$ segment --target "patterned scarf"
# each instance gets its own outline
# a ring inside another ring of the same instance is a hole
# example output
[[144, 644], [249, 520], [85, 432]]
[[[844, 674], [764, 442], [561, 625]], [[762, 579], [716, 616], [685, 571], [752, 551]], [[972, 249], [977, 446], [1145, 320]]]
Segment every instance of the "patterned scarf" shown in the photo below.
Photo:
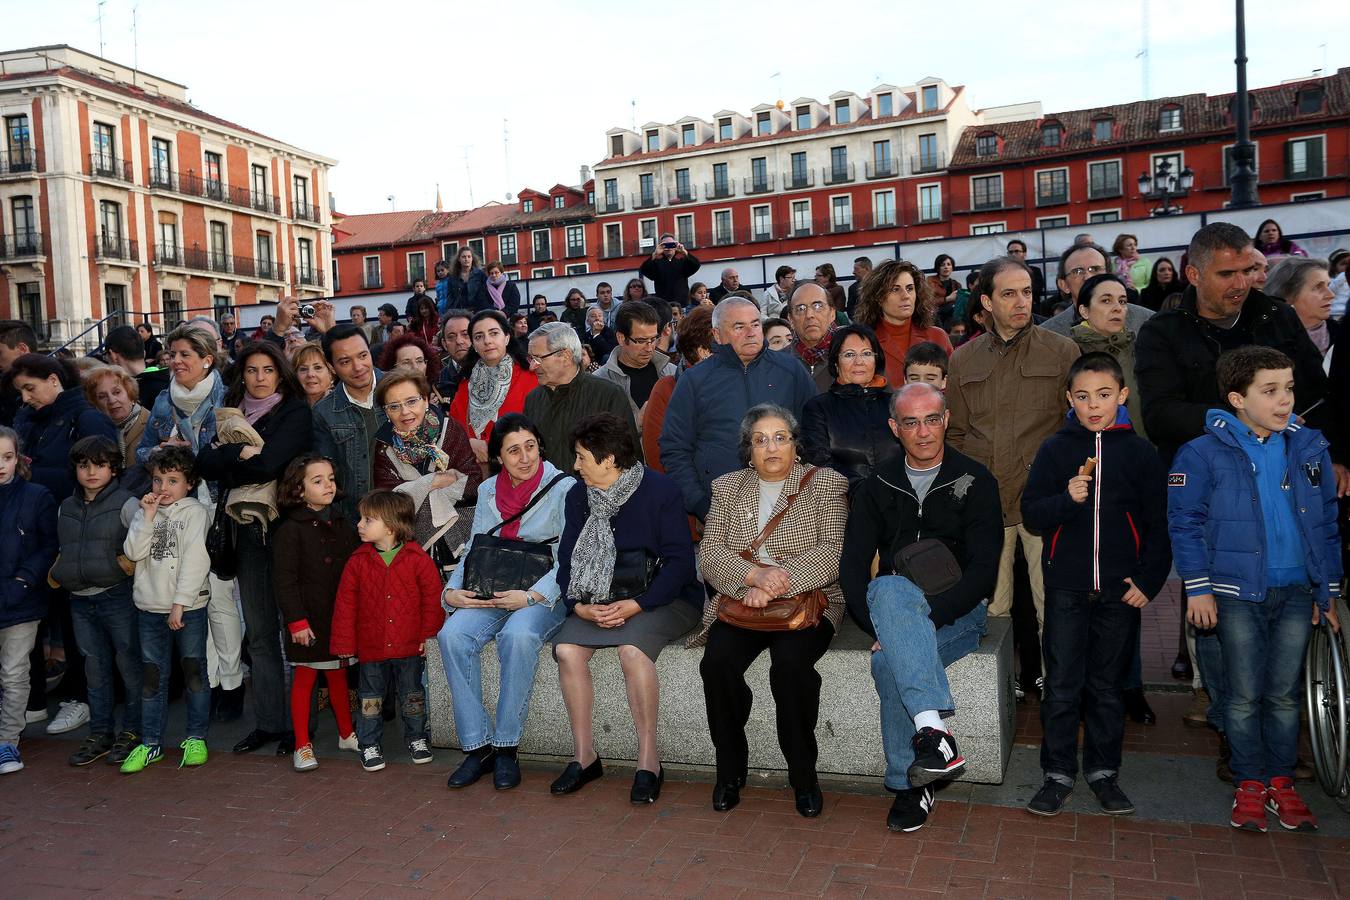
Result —
[[636, 492], [644, 475], [644, 466], [639, 464], [623, 471], [610, 487], [604, 490], [587, 486], [589, 515], [579, 534], [573, 551], [571, 576], [568, 591], [569, 597], [580, 602], [608, 602], [613, 579], [616, 550], [610, 520]]
[[469, 404], [468, 417], [474, 438], [481, 435], [488, 424], [494, 422], [509, 390], [513, 374], [513, 358], [507, 353], [496, 366], [490, 366], [480, 359], [474, 365], [469, 376], [468, 392]]
[[430, 465], [429, 471], [438, 472], [448, 471], [450, 462], [448, 455], [440, 448], [441, 423], [435, 412], [429, 408], [422, 421], [412, 432], [400, 433], [395, 429], [393, 435], [393, 445], [396, 457], [402, 462], [423, 471], [425, 466]]
[[793, 349], [800, 359], [809, 366], [813, 367], [827, 361], [835, 330], [833, 324], [817, 345], [813, 347], [808, 347], [797, 337], [794, 342]]

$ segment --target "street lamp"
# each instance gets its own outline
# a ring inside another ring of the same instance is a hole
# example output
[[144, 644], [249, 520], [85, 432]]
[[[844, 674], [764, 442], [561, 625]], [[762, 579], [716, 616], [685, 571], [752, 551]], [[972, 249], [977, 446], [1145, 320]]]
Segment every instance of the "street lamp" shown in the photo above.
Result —
[[1174, 198], [1185, 198], [1194, 184], [1194, 172], [1188, 167], [1183, 168], [1180, 173], [1173, 173], [1171, 160], [1164, 158], [1159, 161], [1155, 170], [1151, 175], [1146, 171], [1139, 176], [1138, 183], [1140, 198], [1146, 200], [1155, 200], [1160, 204], [1150, 215], [1159, 216], [1183, 213], [1182, 207], [1172, 205], [1170, 201]]

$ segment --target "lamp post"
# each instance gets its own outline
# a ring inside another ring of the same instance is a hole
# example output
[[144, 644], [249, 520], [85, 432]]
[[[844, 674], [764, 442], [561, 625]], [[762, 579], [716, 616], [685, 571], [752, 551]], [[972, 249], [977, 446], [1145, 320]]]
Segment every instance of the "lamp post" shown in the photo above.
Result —
[[1235, 59], [1237, 88], [1235, 99], [1235, 113], [1237, 132], [1233, 153], [1234, 168], [1230, 178], [1231, 192], [1229, 208], [1243, 208], [1260, 205], [1257, 190], [1257, 174], [1254, 167], [1255, 149], [1250, 136], [1250, 108], [1246, 74], [1245, 19], [1245, 0], [1236, 0], [1235, 19], [1236, 43], [1236, 55]]
[[1182, 207], [1171, 205], [1171, 200], [1186, 197], [1194, 182], [1194, 174], [1189, 167], [1183, 168], [1180, 173], [1172, 173], [1172, 162], [1167, 159], [1161, 159], [1152, 175], [1146, 171], [1138, 177], [1138, 186], [1141, 199], [1158, 201], [1159, 206], [1150, 213], [1155, 217], [1183, 213]]

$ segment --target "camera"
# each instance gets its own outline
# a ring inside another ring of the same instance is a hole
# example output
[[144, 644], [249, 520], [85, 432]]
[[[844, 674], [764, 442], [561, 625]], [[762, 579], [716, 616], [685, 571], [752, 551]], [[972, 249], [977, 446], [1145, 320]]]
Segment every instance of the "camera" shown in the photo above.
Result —
[[304, 304], [299, 308], [300, 313], [303, 318], [310, 319], [315, 317], [317, 313], [316, 307], [312, 304]]
[[671, 241], [666, 241], [661, 244], [662, 247], [668, 249], [673, 249], [678, 246], [677, 242]]

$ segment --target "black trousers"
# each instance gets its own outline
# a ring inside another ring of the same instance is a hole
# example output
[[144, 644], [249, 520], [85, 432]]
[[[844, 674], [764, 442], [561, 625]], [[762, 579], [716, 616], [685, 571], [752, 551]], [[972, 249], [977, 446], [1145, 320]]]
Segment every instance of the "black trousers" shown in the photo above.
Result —
[[1047, 588], [1043, 646], [1045, 661], [1045, 696], [1041, 706], [1043, 733], [1041, 764], [1043, 771], [1075, 777], [1078, 771], [1077, 742], [1080, 711], [1084, 721], [1083, 772], [1120, 770], [1124, 724], [1123, 688], [1138, 642], [1140, 610], [1123, 603], [1124, 584], [1105, 592], [1077, 592]]
[[770, 655], [770, 688], [775, 702], [778, 740], [788, 765], [789, 781], [795, 790], [806, 790], [816, 785], [817, 744], [815, 734], [819, 708], [821, 679], [814, 666], [826, 651], [835, 631], [825, 619], [815, 628], [799, 631], [765, 632], [743, 629], [718, 621], [712, 626], [700, 667], [711, 736], [716, 752], [717, 780], [730, 782], [744, 777], [748, 767], [748, 748], [745, 730], [753, 704], [753, 694], [743, 676], [754, 661], [766, 648]]

